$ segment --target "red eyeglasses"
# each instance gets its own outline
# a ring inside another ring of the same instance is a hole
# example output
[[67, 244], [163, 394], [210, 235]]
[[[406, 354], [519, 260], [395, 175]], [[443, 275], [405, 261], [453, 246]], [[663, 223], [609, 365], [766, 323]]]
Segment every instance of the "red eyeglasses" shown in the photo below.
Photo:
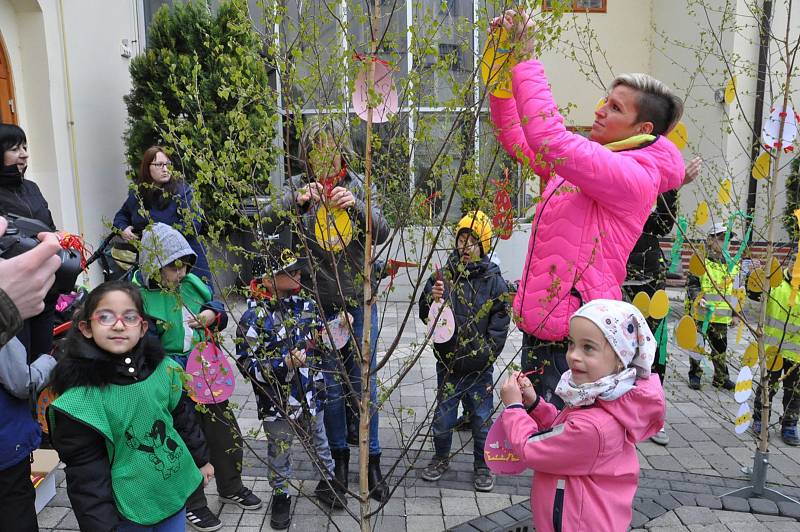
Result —
[[121, 321], [124, 327], [134, 327], [140, 325], [144, 319], [142, 317], [138, 312], [132, 311], [127, 312], [121, 315], [118, 315], [110, 311], [99, 311], [90, 317], [90, 321], [95, 321], [103, 326], [112, 327]]

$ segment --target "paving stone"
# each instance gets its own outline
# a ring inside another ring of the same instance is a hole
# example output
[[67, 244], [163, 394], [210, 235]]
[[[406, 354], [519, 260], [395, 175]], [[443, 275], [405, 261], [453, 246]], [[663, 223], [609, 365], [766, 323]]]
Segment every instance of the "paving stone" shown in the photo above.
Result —
[[696, 494], [676, 491], [671, 491], [670, 493], [680, 504], [680, 506], [697, 506], [696, 499]]
[[406, 525], [408, 530], [417, 532], [425, 531], [444, 530], [444, 521], [442, 515], [415, 515], [409, 514], [406, 519]]
[[477, 516], [481, 514], [477, 503], [475, 499], [461, 498], [451, 498], [449, 499], [442, 499], [441, 504], [445, 516], [450, 515], [468, 515]]
[[684, 472], [685, 468], [671, 455], [664, 456], [652, 456], [647, 459], [653, 469], [665, 471]]
[[442, 515], [442, 506], [439, 498], [429, 497], [416, 497], [406, 500], [406, 511], [408, 515], [422, 516], [427, 515]]
[[720, 522], [713, 513], [713, 511], [707, 508], [694, 506], [683, 506], [673, 510], [683, 524], [687, 526], [702, 525], [708, 525]]
[[496, 524], [496, 526], [508, 528], [513, 524], [516, 524], [518, 520], [514, 518], [509, 514], [504, 511], [499, 511], [487, 515], [487, 517]]
[[37, 517], [38, 525], [42, 528], [54, 528], [67, 514], [71, 512], [70, 508], [60, 507], [44, 507]]
[[[327, 529], [329, 521], [326, 515], [299, 515], [295, 513], [292, 518], [290, 530], [307, 532], [310, 531], [323, 531]], [[269, 531], [269, 520], [268, 517], [265, 521], [264, 529]]]
[[723, 508], [726, 510], [741, 512], [750, 512], [750, 506], [748, 500], [740, 497], [726, 496], [721, 497]]
[[748, 501], [752, 512], [755, 513], [771, 515], [779, 515], [779, 510], [775, 502], [768, 499], [756, 498], [749, 498]]
[[715, 510], [721, 510], [723, 507], [722, 502], [720, 498], [712, 495], [702, 494], [697, 494], [695, 498], [697, 505]]
[[489, 514], [490, 513], [501, 510], [511, 505], [510, 496], [497, 494], [488, 494], [478, 493], [476, 498], [479, 510], [481, 515]]
[[504, 510], [508, 514], [517, 520], [521, 520], [526, 519], [531, 520], [532, 516], [530, 508], [525, 508], [520, 504], [516, 504]]
[[639, 512], [638, 510], [634, 509], [632, 513], [632, 519], [630, 525], [633, 528], [637, 528], [642, 526], [646, 523], [650, 521], [650, 517], [644, 514]]
[[783, 501], [779, 501], [777, 505], [779, 509], [780, 515], [800, 520], [800, 505], [793, 503]]
[[646, 527], [651, 530], [658, 527], [682, 527], [683, 525], [678, 517], [674, 511], [670, 511], [655, 519], [654, 519], [647, 523]]
[[715, 514], [722, 524], [738, 523], [749, 523], [751, 527], [757, 524], [758, 522], [753, 514], [742, 512], [724, 510], [722, 511], [716, 511]]
[[654, 503], [655, 502], [664, 508], [669, 511], [681, 506], [681, 503], [677, 500], [670, 494], [666, 494], [654, 499]]
[[764, 523], [767, 529], [771, 532], [797, 532], [800, 528], [800, 524], [796, 522], [772, 522]]
[[389, 530], [406, 531], [406, 518], [403, 516], [393, 516], [386, 515], [374, 517], [372, 521], [374, 530]]
[[655, 518], [667, 512], [667, 509], [666, 509], [652, 500], [648, 499], [634, 505], [635, 510], [645, 515], [651, 519]]

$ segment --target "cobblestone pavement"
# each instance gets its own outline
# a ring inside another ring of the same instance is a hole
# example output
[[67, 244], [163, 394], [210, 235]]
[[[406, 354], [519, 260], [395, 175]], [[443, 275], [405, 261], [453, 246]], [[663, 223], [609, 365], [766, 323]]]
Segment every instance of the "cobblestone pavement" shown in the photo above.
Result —
[[[703, 389], [695, 392], [687, 387], [688, 355], [673, 344], [671, 348], [667, 385], [669, 446], [663, 447], [648, 441], [640, 444], [639, 455], [642, 472], [632, 526], [655, 530], [800, 530], [795, 508], [774, 509], [769, 504], [738, 499], [725, 505], [719, 496], [748, 482], [742, 468], [751, 466], [755, 440], [750, 434], [735, 435], [732, 424], [738, 406], [730, 394], [711, 387], [710, 367], [706, 372]], [[424, 325], [416, 318], [417, 307], [412, 308], [393, 357], [379, 374], [384, 385], [392, 385], [403, 371], [407, 373], [400, 386], [391, 393], [382, 413], [380, 427], [384, 472], [396, 463], [390, 482], [396, 488], [390, 502], [375, 515], [375, 531], [436, 531], [463, 525], [467, 531], [486, 529], [474, 519], [507, 509], [524, 520], [531, 482], [530, 473], [516, 477], [497, 477], [495, 491], [486, 495], [472, 491], [472, 451], [468, 432], [455, 435], [453, 449], [458, 449], [449, 470], [438, 483], [426, 483], [418, 475], [433, 453], [426, 420], [436, 398], [435, 360], [429, 348], [416, 363], [412, 362], [416, 345], [424, 336]], [[268, 508], [270, 493], [265, 464], [266, 446], [256, 413], [255, 399], [249, 384], [240, 378], [232, 402], [237, 404], [239, 424], [246, 435], [245, 482], [266, 502], [259, 511], [245, 512], [233, 505], [219, 503], [213, 483], [208, 488], [210, 505], [225, 525], [222, 530], [244, 532], [270, 529]], [[329, 520], [306, 494], [311, 493], [316, 482], [311, 463], [297, 442], [293, 450], [297, 481], [292, 530], [359, 530], [355, 521], [345, 510], [335, 511]], [[786, 447], [773, 426], [770, 449], [769, 480], [775, 489], [800, 498], [800, 448]], [[41, 530], [77, 530], [77, 523], [69, 507], [63, 472], [58, 470], [57, 495], [39, 515]], [[381, 307], [382, 328], [379, 355], [391, 345], [405, 317], [406, 305], [391, 302]], [[494, 372], [498, 380], [521, 346], [521, 334], [514, 328]], [[735, 378], [741, 355], [749, 341], [746, 332], [738, 344], [735, 329], [729, 335], [731, 374]], [[682, 313], [682, 294], [673, 293], [673, 323]], [[357, 449], [353, 449], [351, 464], [351, 487], [356, 485]], [[348, 509], [357, 515], [359, 510], [352, 499]]]

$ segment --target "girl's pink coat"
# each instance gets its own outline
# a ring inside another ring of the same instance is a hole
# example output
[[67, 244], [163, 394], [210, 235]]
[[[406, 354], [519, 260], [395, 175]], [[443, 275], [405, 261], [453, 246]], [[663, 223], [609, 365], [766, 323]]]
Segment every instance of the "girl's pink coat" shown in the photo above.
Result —
[[[637, 488], [640, 468], [635, 444], [655, 434], [663, 425], [665, 417], [665, 397], [658, 375], [637, 381], [636, 387], [618, 399], [609, 402], [598, 400], [589, 408], [567, 408], [560, 412], [542, 399], [529, 416], [522, 408], [507, 408], [495, 422], [500, 424], [513, 451], [523, 464], [535, 472], [530, 498], [536, 532], [554, 531], [553, 518], [557, 486], [563, 485], [562, 532], [626, 531], [631, 520], [633, 499]], [[536, 433], [553, 428], [550, 433], [531, 438]]]
[[508, 153], [530, 166], [548, 182], [541, 203], [537, 206], [521, 282], [514, 303], [514, 310], [521, 318], [520, 329], [543, 340], [561, 340], [567, 337], [569, 318], [580, 306], [580, 301], [571, 290], [573, 285], [584, 302], [600, 298], [621, 299], [621, 285], [625, 278], [628, 257], [641, 232], [659, 193], [680, 187], [684, 178], [685, 166], [680, 153], [671, 141], [662, 136], [644, 148], [613, 152], [599, 144], [567, 130], [554, 102], [542, 65], [535, 59], [515, 65], [512, 73], [513, 97], [509, 99], [491, 98], [491, 114], [498, 138]]

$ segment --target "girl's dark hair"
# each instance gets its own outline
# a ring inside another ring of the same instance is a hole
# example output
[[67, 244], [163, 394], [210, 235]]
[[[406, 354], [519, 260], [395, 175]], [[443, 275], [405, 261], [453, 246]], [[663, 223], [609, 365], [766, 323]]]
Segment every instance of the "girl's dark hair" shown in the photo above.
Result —
[[144, 305], [142, 297], [138, 288], [128, 281], [120, 280], [115, 280], [106, 282], [93, 289], [86, 298], [83, 304], [78, 310], [73, 318], [73, 326], [71, 333], [78, 331], [78, 323], [89, 321], [96, 310], [103, 297], [110, 292], [119, 291], [125, 292], [132, 300], [137, 310], [141, 316], [145, 317]]
[[27, 140], [25, 132], [18, 125], [10, 124], [0, 123], [0, 154], [22, 144], [27, 144]]
[[167, 154], [163, 147], [155, 145], [148, 148], [143, 154], [136, 180], [137, 188], [142, 199], [143, 205], [146, 209], [156, 206], [161, 209], [165, 207], [177, 192], [180, 184], [180, 179], [173, 175], [167, 183], [162, 185], [155, 182], [152, 178], [150, 171], [151, 165], [159, 153]]

